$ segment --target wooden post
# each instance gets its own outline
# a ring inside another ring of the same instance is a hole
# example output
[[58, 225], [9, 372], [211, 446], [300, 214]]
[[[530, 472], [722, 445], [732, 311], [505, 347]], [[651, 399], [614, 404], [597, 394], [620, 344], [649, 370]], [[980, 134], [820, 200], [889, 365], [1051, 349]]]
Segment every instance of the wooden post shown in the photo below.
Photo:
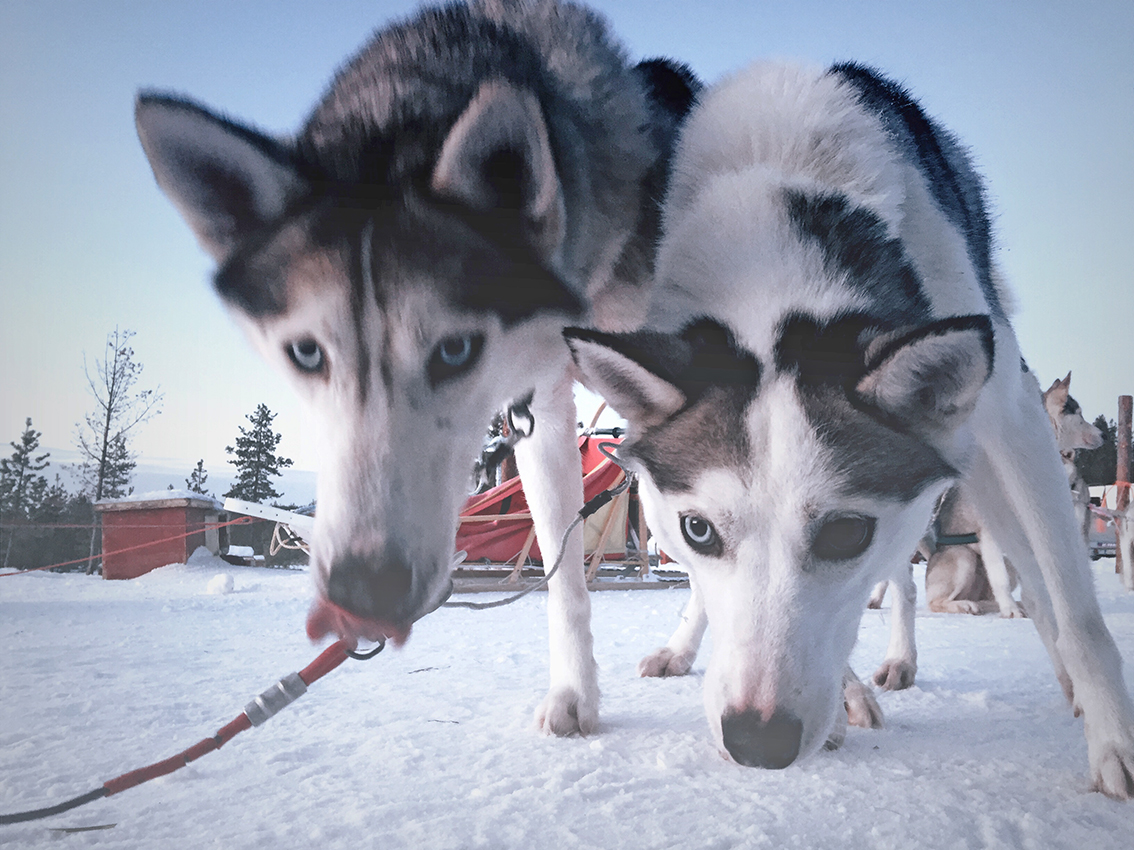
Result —
[[507, 580], [510, 584], [518, 582], [522, 574], [522, 571], [536, 537], [534, 522], [530, 530], [515, 563], [514, 569], [509, 575]]
[[639, 577], [645, 578], [649, 572], [649, 556], [647, 543], [648, 537], [648, 531], [643, 504], [640, 497], [636, 499], [637, 517], [637, 530], [639, 545]]
[[[1116, 511], [1121, 512], [1125, 511], [1129, 505], [1132, 473], [1131, 462], [1131, 447], [1132, 413], [1134, 409], [1134, 397], [1122, 394], [1119, 398], [1116, 440], [1117, 446], [1116, 485]], [[1121, 552], [1116, 549], [1116, 572], [1121, 574], [1122, 564]]]
[[592, 556], [586, 575], [586, 581], [594, 581], [605, 553], [605, 549], [614, 526], [614, 522], [621, 509], [621, 503], [628, 498], [628, 494], [622, 494], [609, 503], [607, 515], [599, 537], [598, 544]]

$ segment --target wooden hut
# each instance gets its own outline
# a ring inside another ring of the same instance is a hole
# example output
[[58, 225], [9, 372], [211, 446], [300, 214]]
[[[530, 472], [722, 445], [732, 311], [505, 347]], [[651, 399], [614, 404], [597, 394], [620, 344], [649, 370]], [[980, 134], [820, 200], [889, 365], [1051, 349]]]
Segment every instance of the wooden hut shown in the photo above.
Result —
[[174, 563], [184, 563], [198, 547], [204, 546], [216, 555], [228, 542], [223, 539], [226, 529], [217, 529], [217, 523], [225, 521], [221, 503], [209, 497], [187, 491], [158, 491], [120, 500], [102, 500], [93, 507], [101, 515], [103, 578], [108, 579], [126, 579], [138, 577], [158, 567]]

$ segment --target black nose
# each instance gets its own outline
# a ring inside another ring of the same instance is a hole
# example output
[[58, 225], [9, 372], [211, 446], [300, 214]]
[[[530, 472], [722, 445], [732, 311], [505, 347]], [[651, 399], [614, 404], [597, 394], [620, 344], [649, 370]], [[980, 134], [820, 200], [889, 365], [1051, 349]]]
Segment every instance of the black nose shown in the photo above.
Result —
[[413, 583], [413, 570], [403, 559], [392, 553], [387, 552], [369, 557], [354, 553], [345, 554], [333, 562], [327, 578], [326, 595], [328, 599], [348, 611], [366, 618], [398, 622], [413, 605], [411, 594]]
[[803, 727], [801, 721], [789, 713], [777, 711], [766, 721], [758, 711], [747, 710], [727, 713], [722, 716], [723, 742], [731, 757], [738, 763], [746, 766], [781, 769], [791, 764], [799, 754]]

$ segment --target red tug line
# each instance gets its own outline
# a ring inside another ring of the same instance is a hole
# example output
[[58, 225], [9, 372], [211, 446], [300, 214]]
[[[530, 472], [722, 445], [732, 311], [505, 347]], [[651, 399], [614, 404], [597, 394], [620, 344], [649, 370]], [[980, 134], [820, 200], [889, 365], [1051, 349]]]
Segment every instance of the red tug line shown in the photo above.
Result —
[[378, 650], [364, 656], [353, 654], [355, 644], [339, 639], [321, 653], [314, 661], [300, 671], [285, 677], [250, 702], [241, 714], [210, 737], [204, 739], [175, 756], [129, 772], [108, 781], [98, 788], [58, 805], [30, 811], [0, 816], [0, 825], [19, 823], [42, 818], [61, 813], [98, 799], [116, 794], [158, 777], [167, 775], [219, 748], [243, 731], [261, 724], [304, 693], [310, 685], [340, 665], [349, 657], [368, 658]]

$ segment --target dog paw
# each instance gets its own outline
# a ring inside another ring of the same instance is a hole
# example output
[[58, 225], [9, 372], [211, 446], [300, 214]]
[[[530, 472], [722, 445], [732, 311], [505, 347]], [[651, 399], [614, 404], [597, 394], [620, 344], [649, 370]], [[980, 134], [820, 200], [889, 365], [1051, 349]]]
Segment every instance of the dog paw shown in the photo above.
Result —
[[844, 700], [848, 724], [862, 728], [882, 729], [884, 725], [884, 719], [882, 710], [873, 693], [859, 680], [844, 682]]
[[1017, 603], [1011, 605], [1006, 609], [1002, 608], [1000, 614], [1001, 618], [1027, 618], [1028, 616], [1024, 608]]
[[535, 727], [545, 734], [562, 737], [578, 734], [585, 736], [594, 731], [598, 722], [598, 698], [581, 695], [573, 688], [562, 687], [551, 689], [535, 712]]
[[1092, 753], [1091, 766], [1092, 789], [1113, 799], [1123, 801], [1134, 798], [1134, 747], [1128, 745], [1124, 748], [1111, 748], [1096, 759]]
[[917, 669], [915, 664], [907, 660], [899, 659], [886, 659], [873, 675], [873, 681], [875, 685], [885, 690], [902, 690], [911, 687], [914, 683]]
[[667, 647], [662, 647], [642, 659], [638, 664], [638, 673], [640, 677], [656, 678], [661, 677], [682, 676], [688, 673], [692, 665], [693, 657], [685, 654], [677, 654]]

